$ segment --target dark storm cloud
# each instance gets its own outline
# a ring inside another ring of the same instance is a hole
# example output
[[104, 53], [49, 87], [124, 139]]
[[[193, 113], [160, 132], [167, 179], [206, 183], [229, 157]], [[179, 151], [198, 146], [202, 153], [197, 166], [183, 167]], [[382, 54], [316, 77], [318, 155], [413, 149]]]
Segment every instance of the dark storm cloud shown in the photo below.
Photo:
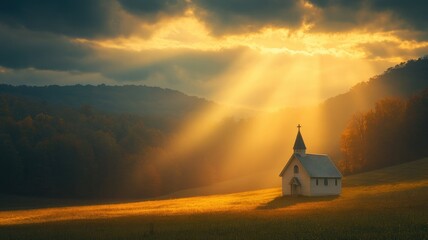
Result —
[[72, 41], [64, 36], [60, 36], [48, 33], [30, 31], [23, 29], [15, 29], [0, 25], [0, 66], [16, 69], [30, 68], [73, 71], [86, 69], [84, 59], [92, 54], [93, 50], [89, 47]]
[[0, 22], [6, 25], [17, 28], [24, 28], [36, 31], [50, 32], [73, 37], [91, 38], [108, 37], [130, 34], [138, 26], [138, 21], [129, 16], [133, 15], [140, 17], [140, 20], [150, 23], [159, 20], [160, 17], [168, 17], [183, 13], [187, 5], [184, 1], [178, 0], [62, 0], [58, 1], [46, 0], [5, 0], [0, 5]]
[[145, 1], [139, 0], [118, 0], [123, 7], [123, 8], [134, 15], [139, 17], [149, 22], [157, 21], [161, 17], [169, 17], [177, 15], [181, 15], [186, 9], [189, 5], [183, 0], [143, 0]]
[[393, 16], [398, 17], [396, 18], [402, 19], [406, 22], [408, 27], [412, 27], [423, 30], [427, 30], [428, 18], [428, 12], [427, 14], [428, 7], [428, 1], [422, 0], [405, 1], [399, 0], [377, 0], [373, 2], [373, 9], [377, 11], [388, 11], [392, 12]]
[[376, 20], [377, 15], [372, 13], [368, 8], [365, 1], [347, 1], [347, 2], [340, 0], [312, 0], [311, 3], [313, 3], [317, 10], [317, 15], [312, 21], [314, 27], [313, 30], [315, 31], [328, 32], [335, 32], [348, 31], [360, 27], [364, 27], [369, 23], [371, 23]]
[[304, 9], [301, 1], [287, 0], [283, 1], [277, 0], [268, 0], [264, 1], [254, 0], [219, 0], [215, 1], [207, 0], [193, 0], [192, 3], [194, 3], [197, 9], [196, 13], [198, 17], [204, 20], [211, 29], [214, 34], [221, 34], [247, 32], [257, 30], [264, 26], [274, 25], [279, 26], [287, 26], [291, 28], [298, 27], [303, 22], [304, 16]]
[[[395, 0], [352, 1], [338, 0], [310, 0], [316, 8], [306, 7], [303, 1], [287, 0], [189, 0], [68, 0], [57, 1], [45, 0], [5, 0], [0, 5], [0, 67], [23, 71], [21, 79], [29, 75], [28, 69], [47, 70], [66, 72], [80, 72], [84, 78], [90, 74], [99, 74], [100, 79], [114, 79], [119, 82], [146, 81], [153, 79], [164, 79], [172, 86], [181, 80], [189, 85], [199, 81], [206, 81], [226, 70], [243, 49], [237, 49], [207, 52], [187, 50], [179, 53], [168, 50], [159, 50], [136, 52], [103, 49], [88, 44], [75, 42], [74, 38], [107, 38], [131, 34], [135, 31], [142, 31], [139, 24], [152, 24], [164, 18], [169, 18], [181, 15], [188, 9], [192, 9], [197, 17], [203, 21], [215, 35], [235, 34], [256, 31], [266, 26], [277, 26], [298, 29], [304, 21], [315, 24], [313, 31], [328, 32], [340, 32], [360, 28], [372, 30], [395, 30], [398, 36], [416, 39], [428, 39], [428, 15], [425, 11], [428, 7], [428, 1], [417, 1], [407, 2]], [[397, 54], [405, 54], [406, 49], [393, 50], [400, 46], [389, 47], [385, 44], [360, 46], [372, 57], [381, 56], [388, 57]], [[427, 50], [421, 47], [415, 54]], [[52, 73], [44, 72], [40, 76]]]
[[0, 66], [12, 69], [24, 69], [29, 68], [59, 71], [73, 71], [94, 72], [105, 71], [103, 64], [109, 64], [110, 60], [98, 59], [99, 49], [90, 45], [76, 42], [72, 38], [79, 37], [90, 38], [105, 37], [126, 34], [135, 22], [123, 22], [131, 18], [125, 16], [126, 11], [121, 8], [123, 3], [127, 11], [145, 11], [155, 15], [160, 12], [165, 13], [171, 13], [173, 7], [180, 5], [180, 1], [122, 1], [121, 4], [115, 0], [64, 0], [60, 1], [40, 0], [15, 0], [13, 1], [5, 1], [0, 4]]
[[[193, 9], [196, 16], [202, 20], [215, 35], [234, 34], [256, 31], [266, 26], [286, 27], [292, 29], [299, 28], [303, 22], [315, 24], [314, 31], [340, 32], [360, 28], [378, 30], [413, 30], [421, 37], [426, 37], [428, 18], [426, 12], [428, 8], [428, 1], [374, 0], [356, 1], [334, 0], [309, 0], [317, 9], [312, 9], [305, 5], [303, 1], [291, 0], [215, 0], [194, 0], [190, 1], [182, 0], [63, 0], [59, 1], [43, 0], [5, 0], [0, 5], [0, 23], [17, 28], [24, 28], [36, 31], [50, 32], [73, 37], [94, 38], [106, 38], [114, 36], [130, 34], [138, 28], [139, 23], [154, 23], [162, 19], [182, 15], [189, 8]], [[390, 19], [381, 18], [388, 14]], [[137, 20], [130, 16], [137, 16]]]
[[413, 30], [419, 32], [419, 35], [424, 35], [423, 32], [427, 32], [428, 16], [426, 9], [428, 9], [428, 1], [422, 0], [409, 1], [395, 0], [349, 1], [344, 0], [310, 0], [321, 12], [319, 18], [314, 22], [317, 29], [321, 31], [344, 31], [359, 28], [363, 28], [375, 30]]
[[426, 11], [428, 8], [428, 1], [376, 0], [355, 1], [341, 0], [309, 0], [316, 8], [312, 8], [304, 5], [303, 1], [285, 0], [286, 1], [274, 0], [259, 1], [257, 0], [219, 0], [215, 1], [207, 0], [193, 0], [192, 3], [196, 10], [196, 15], [203, 20], [215, 35], [219, 35], [250, 32], [255, 31], [267, 26], [285, 27], [291, 29], [295, 29], [301, 27], [303, 22], [314, 24], [313, 31], [328, 32], [338, 32], [349, 31], [355, 29], [363, 29], [375, 31], [384, 30], [388, 31], [392, 30], [397, 31], [405, 29], [415, 31], [414, 36], [418, 35], [421, 38], [427, 37], [428, 15]]
[[[232, 66], [234, 61], [247, 49], [241, 48], [209, 52], [191, 51], [187, 50], [185, 51], [172, 53], [167, 50], [132, 52], [126, 52], [119, 50], [111, 50], [100, 53], [94, 53], [92, 57], [85, 59], [84, 64], [76, 63], [73, 60], [68, 67], [76, 71], [60, 70], [43, 70], [31, 68], [14, 69], [12, 68], [0, 68], [0, 83], [4, 83], [16, 85], [24, 84], [37, 85], [41, 85], [54, 84], [59, 85], [82, 84], [133, 84], [155, 86], [170, 88], [185, 92], [189, 94], [200, 96], [208, 96], [224, 87], [219, 78], [223, 74]], [[37, 57], [32, 59], [37, 62]]]
[[400, 25], [401, 28], [408, 31], [413, 30], [416, 39], [427, 40], [428, 38], [428, 1], [422, 0], [407, 1], [395, 0], [378, 0], [374, 2], [374, 9], [381, 11], [387, 11], [391, 12], [394, 19], [397, 19], [402, 21]]
[[76, 37], [97, 37], [110, 36], [129, 31], [120, 13], [120, 6], [113, 0], [63, 0], [59, 1], [45, 0], [5, 0], [0, 5], [0, 22], [13, 27], [21, 27], [37, 31], [51, 32]]
[[[17, 29], [0, 25], [0, 66], [11, 70], [7, 75], [10, 79], [13, 74], [19, 73], [20, 82], [30, 74], [26, 69], [34, 69], [61, 72], [74, 72], [83, 74], [79, 81], [88, 74], [98, 74], [105, 79], [113, 79], [119, 83], [124, 82], [142, 82], [159, 77], [173, 85], [179, 80], [192, 81], [204, 81], [224, 71], [243, 49], [237, 49], [207, 52], [203, 51], [194, 51], [148, 50], [139, 52], [110, 49], [105, 49], [73, 41], [64, 36], [41, 32], [36, 32], [25, 29]], [[49, 72], [36, 72], [41, 76], [59, 76]], [[33, 79], [32, 84], [36, 84], [37, 79]], [[12, 70], [23, 70], [18, 72]], [[3, 74], [3, 79], [7, 76]]]

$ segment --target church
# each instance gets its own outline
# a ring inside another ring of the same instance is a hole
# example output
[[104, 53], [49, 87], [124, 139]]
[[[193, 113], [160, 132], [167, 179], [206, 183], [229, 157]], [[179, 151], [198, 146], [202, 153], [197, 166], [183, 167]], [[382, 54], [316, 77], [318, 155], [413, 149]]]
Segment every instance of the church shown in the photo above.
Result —
[[306, 148], [300, 129], [301, 127], [299, 123], [297, 136], [293, 147], [294, 152], [284, 167], [280, 174], [282, 181], [282, 196], [288, 195], [295, 196], [299, 195], [308, 196], [319, 196], [338, 195], [341, 193], [342, 175], [328, 155], [320, 154], [314, 154], [306, 153]]

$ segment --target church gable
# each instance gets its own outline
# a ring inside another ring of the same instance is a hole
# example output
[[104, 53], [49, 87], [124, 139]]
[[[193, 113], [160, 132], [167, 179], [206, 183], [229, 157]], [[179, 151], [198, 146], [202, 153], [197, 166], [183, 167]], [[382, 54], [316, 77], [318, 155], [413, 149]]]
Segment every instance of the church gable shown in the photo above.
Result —
[[289, 159], [286, 167], [284, 167], [282, 174], [283, 175], [282, 179], [283, 191], [290, 194], [302, 195], [306, 195], [310, 194], [309, 188], [310, 184], [310, 179], [307, 172], [304, 167], [298, 159], [294, 157]]
[[293, 168], [297, 165], [299, 169], [298, 168], [298, 173], [302, 173], [302, 171], [303, 171], [305, 175], [309, 176], [308, 172], [307, 171], [304, 166], [295, 155], [294, 153], [290, 158], [286, 165], [285, 165], [283, 169], [279, 175], [281, 178], [285, 173], [286, 175], [286, 172], [290, 172], [295, 173], [294, 169], [291, 169], [288, 171], [288, 168]]

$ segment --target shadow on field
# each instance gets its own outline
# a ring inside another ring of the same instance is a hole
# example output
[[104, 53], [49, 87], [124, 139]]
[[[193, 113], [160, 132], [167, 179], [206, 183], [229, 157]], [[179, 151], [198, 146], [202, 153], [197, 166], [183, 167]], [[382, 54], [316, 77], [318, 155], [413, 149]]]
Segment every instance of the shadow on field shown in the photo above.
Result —
[[268, 202], [257, 207], [256, 209], [262, 210], [275, 209], [288, 207], [294, 205], [301, 203], [303, 203], [314, 202], [312, 203], [318, 202], [331, 201], [338, 198], [340, 196], [332, 196], [314, 197], [298, 196], [294, 197], [286, 196], [282, 196], [274, 199]]

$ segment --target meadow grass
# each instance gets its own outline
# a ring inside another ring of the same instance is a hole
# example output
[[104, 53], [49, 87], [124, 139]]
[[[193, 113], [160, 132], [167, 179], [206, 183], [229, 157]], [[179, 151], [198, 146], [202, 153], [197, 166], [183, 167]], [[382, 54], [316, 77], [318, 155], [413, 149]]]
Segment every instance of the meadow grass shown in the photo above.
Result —
[[343, 193], [337, 197], [319, 197], [315, 198], [303, 197], [292, 198], [288, 197], [280, 197], [280, 189], [275, 188], [231, 194], [115, 204], [105, 204], [85, 206], [58, 207], [28, 210], [0, 211], [0, 239], [422, 239], [428, 239], [428, 158], [411, 163], [349, 177], [344, 180]]

